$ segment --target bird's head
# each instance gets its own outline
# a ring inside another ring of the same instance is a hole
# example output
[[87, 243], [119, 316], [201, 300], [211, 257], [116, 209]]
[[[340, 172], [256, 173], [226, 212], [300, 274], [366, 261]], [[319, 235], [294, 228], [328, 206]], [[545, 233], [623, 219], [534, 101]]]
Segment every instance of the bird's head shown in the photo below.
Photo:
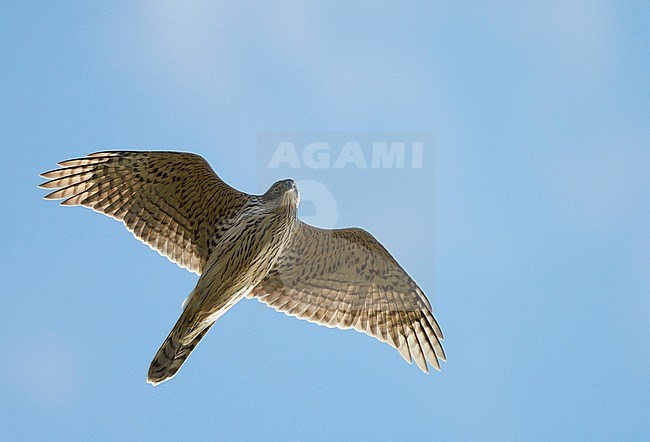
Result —
[[296, 208], [300, 201], [300, 195], [295, 181], [291, 179], [286, 179], [275, 182], [264, 195], [264, 197], [281, 205], [292, 205]]

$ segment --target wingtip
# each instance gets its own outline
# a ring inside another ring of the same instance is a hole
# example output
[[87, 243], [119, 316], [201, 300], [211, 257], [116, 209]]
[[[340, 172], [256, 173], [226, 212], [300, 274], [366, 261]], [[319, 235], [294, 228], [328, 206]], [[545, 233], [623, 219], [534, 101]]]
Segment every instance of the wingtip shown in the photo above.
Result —
[[74, 159], [70, 159], [57, 162], [57, 165], [64, 168], [69, 166], [73, 166], [75, 162], [76, 162], [83, 159], [84, 158], [72, 158]]
[[102, 151], [98, 151], [87, 154], [86, 157], [90, 158], [101, 157], [110, 157], [119, 155], [119, 154], [127, 152], [128, 151], [110, 150], [104, 150]]
[[86, 157], [74, 158], [62, 161], [57, 163], [60, 167], [67, 169], [68, 168], [87, 166], [92, 166], [103, 163], [110, 160], [110, 158], [115, 156], [118, 154], [114, 153], [103, 152], [101, 153], [95, 153], [87, 155]]
[[57, 178], [61, 176], [62, 169], [60, 168], [56, 168], [58, 169], [53, 169], [43, 172], [40, 173], [39, 176], [44, 179], [51, 180]]
[[65, 207], [66, 206], [68, 207], [73, 206], [77, 206], [81, 205], [81, 204], [77, 195], [75, 195], [61, 202], [60, 205]]

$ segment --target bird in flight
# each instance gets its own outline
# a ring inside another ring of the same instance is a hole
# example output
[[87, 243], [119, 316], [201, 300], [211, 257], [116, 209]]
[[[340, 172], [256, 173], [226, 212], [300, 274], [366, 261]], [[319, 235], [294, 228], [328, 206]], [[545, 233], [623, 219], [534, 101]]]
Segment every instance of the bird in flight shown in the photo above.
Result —
[[295, 182], [289, 179], [276, 182], [262, 195], [251, 195], [237, 190], [222, 181], [202, 157], [191, 153], [152, 151], [108, 151], [90, 154], [86, 157], [59, 162], [60, 168], [41, 174], [47, 181], [39, 187], [53, 190], [45, 199], [64, 199], [63, 206], [85, 206], [122, 222], [134, 236], [179, 266], [199, 275], [198, 282], [183, 304], [182, 314], [156, 354], [149, 368], [147, 382], [156, 385], [172, 378], [218, 318], [244, 297], [255, 298], [278, 311], [325, 326], [360, 331], [394, 347], [409, 364], [413, 359], [421, 370], [428, 373], [428, 364], [440, 371], [440, 361], [446, 360], [442, 346], [443, 334], [433, 315], [432, 307], [422, 290], [390, 254], [371, 234], [360, 228], [324, 229], [306, 224], [296, 217], [300, 197]]

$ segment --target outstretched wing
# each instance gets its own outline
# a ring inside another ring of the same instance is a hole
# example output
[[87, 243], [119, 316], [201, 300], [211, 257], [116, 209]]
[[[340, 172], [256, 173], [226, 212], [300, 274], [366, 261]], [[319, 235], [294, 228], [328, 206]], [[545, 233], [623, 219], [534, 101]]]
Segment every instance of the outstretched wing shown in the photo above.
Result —
[[48, 180], [39, 187], [49, 189], [58, 189], [46, 196], [45, 199], [66, 199], [60, 204], [68, 206], [81, 205], [120, 220], [134, 236], [180, 266], [200, 275], [218, 238], [228, 227], [231, 221], [251, 196], [229, 186], [218, 177], [203, 158], [195, 154], [172, 152], [113, 151], [93, 153], [84, 158], [59, 162], [61, 168], [40, 174]]
[[269, 273], [250, 295], [281, 312], [322, 325], [344, 329], [353, 328], [389, 344], [398, 350], [405, 360], [411, 364], [411, 357], [424, 372], [428, 372], [427, 360], [435, 369], [440, 370], [439, 360], [446, 361], [441, 342], [443, 335], [432, 313], [431, 305], [420, 288], [380, 243], [366, 231], [356, 228], [330, 230], [317, 228], [297, 220], [291, 243], [287, 245]]

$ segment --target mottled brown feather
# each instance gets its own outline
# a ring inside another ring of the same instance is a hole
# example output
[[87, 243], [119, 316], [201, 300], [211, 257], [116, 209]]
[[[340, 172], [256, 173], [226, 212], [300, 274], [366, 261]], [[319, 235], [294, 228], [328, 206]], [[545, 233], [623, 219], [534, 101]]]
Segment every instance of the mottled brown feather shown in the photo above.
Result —
[[64, 199], [62, 205], [82, 205], [119, 220], [139, 239], [180, 266], [200, 275], [216, 242], [245, 203], [249, 200], [250, 196], [231, 187], [221, 180], [202, 157], [189, 153], [167, 152], [116, 151], [95, 153], [82, 158], [59, 162], [61, 168], [44, 173], [40, 176], [49, 180], [41, 185], [42, 189], [55, 189], [45, 199]]
[[446, 360], [441, 343], [444, 337], [433, 316], [430, 303], [420, 288], [381, 244], [370, 233], [358, 228], [338, 229], [330, 230], [313, 227], [298, 220], [291, 239], [269, 273], [248, 297], [254, 297], [281, 312], [325, 326], [346, 329], [353, 328], [376, 338], [396, 348], [409, 364], [412, 358], [423, 372], [428, 372], [427, 362], [440, 371], [440, 360]]

